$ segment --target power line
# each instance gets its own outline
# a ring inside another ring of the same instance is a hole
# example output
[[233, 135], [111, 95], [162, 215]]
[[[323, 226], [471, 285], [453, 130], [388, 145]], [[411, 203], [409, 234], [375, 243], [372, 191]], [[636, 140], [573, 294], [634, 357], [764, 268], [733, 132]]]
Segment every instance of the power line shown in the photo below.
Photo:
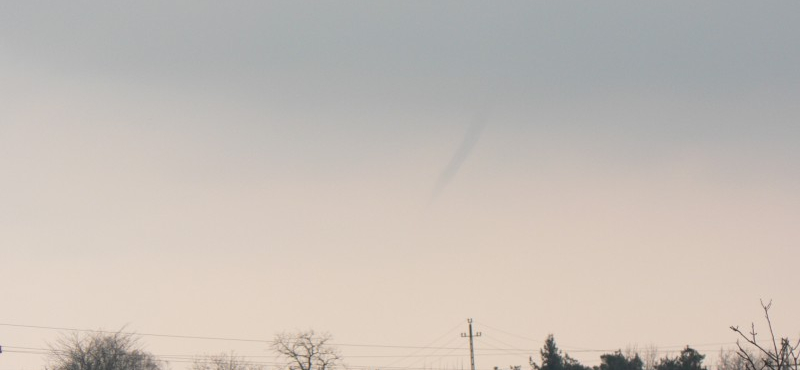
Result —
[[[449, 330], [429, 343], [425, 347], [429, 348], [440, 340], [444, 338], [451, 333], [461, 326], [460, 322], [454, 326]], [[403, 361], [407, 358], [416, 356], [419, 353], [425, 350], [425, 348], [420, 348], [413, 352], [409, 355], [402, 358], [396, 360], [388, 364], [387, 366], [391, 366]], [[448, 343], [443, 346], [449, 345], [449, 341]]]
[[505, 334], [523, 339], [530, 341], [536, 342], [540, 342], [542, 340], [538, 340], [530, 338], [516, 334], [508, 332], [503, 330], [489, 325], [481, 321], [477, 322], [476, 320], [476, 323], [480, 323], [482, 325], [486, 327]]
[[[447, 368], [438, 368], [426, 366], [424, 367], [397, 367], [362, 365], [347, 365], [346, 369], [359, 369], [368, 370], [373, 369], [402, 370], [451, 370]], [[155, 357], [165, 362], [174, 363], [209, 363], [210, 359], [206, 356], [197, 357], [197, 358], [182, 357], [173, 358], [169, 356], [152, 355]], [[46, 352], [41, 350], [5, 350], [5, 352], [20, 354], [29, 354], [42, 356], [51, 354], [51, 352]], [[247, 361], [248, 363], [258, 365], [283, 365], [283, 362], [257, 361]]]
[[[421, 361], [433, 358], [435, 362], [447, 357], [461, 357], [462, 355], [452, 353], [466, 348], [451, 346], [456, 337], [441, 345], [433, 346], [462, 324], [459, 324], [425, 346], [417, 346], [353, 343], [329, 343], [332, 345], [346, 347], [401, 349], [414, 349], [413, 353], [402, 355], [360, 355], [345, 356], [349, 358], [398, 358], [385, 366], [359, 366], [351, 365], [346, 367], [351, 369], [414, 370], [453, 370], [428, 366], [418, 367], [413, 366]], [[143, 333], [86, 329], [51, 326], [4, 323], [0, 323], [1, 326], [46, 330], [123, 334], [156, 337], [184, 339], [228, 341], [273, 344], [273, 340], [246, 338], [211, 336], [200, 336], [154, 333]], [[533, 349], [517, 348], [490, 335], [487, 339], [496, 341], [510, 348], [503, 348], [487, 343], [492, 348], [474, 349], [475, 353], [484, 356], [528, 356], [538, 352], [538, 348]], [[35, 355], [44, 356], [54, 353], [52, 349], [28, 347], [3, 346], [4, 352], [23, 355]], [[204, 356], [185, 355], [153, 355], [168, 362], [189, 363], [202, 360]], [[609, 353], [618, 349], [584, 349], [569, 350], [572, 354], [589, 353]], [[697, 343], [689, 346], [695, 348], [728, 345], [734, 345], [736, 342]], [[512, 333], [481, 322], [482, 325], [502, 333], [530, 341], [536, 341], [530, 338]], [[687, 345], [673, 345], [669, 346], [656, 346], [656, 352], [661, 353], [672, 353], [671, 348], [680, 349]], [[239, 357], [254, 359], [272, 357], [265, 355], [255, 355], [247, 356], [243, 355]], [[416, 359], [405, 366], [391, 366], [412, 358]], [[250, 361], [255, 364], [272, 365], [277, 362], [257, 361]], [[434, 352], [429, 354], [423, 354], [427, 349]], [[270, 350], [267, 345], [265, 350]]]
[[[55, 330], [81, 332], [88, 332], [114, 334], [122, 334], [144, 336], [185, 339], [208, 340], [247, 342], [274, 344], [274, 340], [243, 338], [226, 337], [204, 336], [197, 336], [170, 334], [150, 333], [144, 333], [90, 329], [75, 328], [48, 326], [19, 324], [4, 323], [0, 323], [0, 326], [18, 327], [48, 330]], [[329, 343], [332, 345], [344, 347], [359, 347], [382, 348], [419, 349], [462, 349], [459, 347], [441, 347], [419, 346], [372, 344], [344, 343]]]
[[[688, 345], [693, 348], [697, 348], [726, 345], [735, 345], [736, 341], [730, 341], [728, 342], [720, 342], [708, 343], [690, 344], [692, 343], [677, 345], [655, 346], [658, 348], [683, 348]], [[621, 348], [610, 349], [612, 348], [601, 349], [583, 348], [561, 344], [560, 347], [569, 350], [570, 353], [593, 352], [613, 352]], [[530, 341], [538, 342], [537, 340], [524, 336], [500, 329], [496, 327], [486, 324], [484, 321], [474, 321], [481, 324], [481, 325], [505, 334], [511, 336]], [[535, 352], [539, 350], [538, 348], [531, 351]], [[769, 342], [768, 340], [764, 340], [764, 342]], [[499, 341], [496, 337], [494, 339]]]
[[[501, 350], [500, 349], [500, 348], [492, 344], [491, 345], [491, 341], [495, 341], [502, 344], [503, 345], [509, 345], [493, 337], [488, 335], [484, 335], [485, 338], [490, 340], [488, 341], [484, 341], [485, 344], [495, 349]], [[504, 351], [504, 353], [502, 354], [509, 355], [516, 355], [521, 353], [525, 354], [529, 354], [531, 352], [520, 349], [516, 349], [515, 350], [521, 352], [519, 353], [513, 353], [510, 351]], [[486, 354], [481, 354], [484, 355]]]
[[436, 356], [435, 361], [447, 356], [448, 356], [452, 353], [457, 350], [462, 350], [466, 348], [456, 347], [451, 349], [446, 353], [442, 355], [437, 355], [438, 352], [458, 339], [458, 336], [453, 336], [450, 340], [443, 345], [443, 347], [436, 348], [431, 346], [432, 349], [435, 348], [432, 353], [428, 355], [422, 356], [416, 360], [411, 362], [406, 366], [411, 366], [416, 364], [425, 359]]
[[[435, 354], [408, 354], [404, 355], [347, 355], [346, 358], [400, 358], [400, 360], [415, 357], [422, 357], [424, 358], [436, 356]], [[9, 346], [3, 346], [4, 350], [9, 352], [32, 351], [30, 352], [38, 351], [43, 354], [49, 354], [55, 352], [64, 352], [66, 351], [51, 348], [31, 347]], [[153, 354], [153, 356], [161, 358], [198, 358], [213, 357], [214, 355], [180, 354]], [[234, 353], [233, 356], [246, 359], [253, 358], [274, 358], [276, 355], [251, 355], [238, 353]], [[497, 353], [493, 354], [483, 354], [488, 356], [497, 355], [506, 355], [503, 353]], [[437, 357], [444, 357], [447, 355], [441, 355]], [[380, 367], [384, 368], [392, 364]], [[453, 356], [463, 356], [461, 355], [450, 355]], [[6, 350], [10, 348], [15, 350]], [[461, 350], [466, 348], [457, 348]]]
[[[184, 339], [211, 340], [258, 343], [273, 344], [275, 340], [245, 338], [206, 336], [196, 336], [172, 334], [127, 332], [121, 331], [112, 331], [96, 329], [89, 329], [36, 325], [5, 323], [0, 323], [1, 326], [28, 328], [47, 330], [53, 330], [102, 333], [115, 334], [122, 334], [157, 337]], [[442, 350], [463, 349], [462, 347], [432, 346], [419, 346], [376, 344], [342, 343], [330, 343], [333, 345], [344, 347], [390, 348], [411, 349], [423, 350], [428, 349]], [[618, 349], [588, 349], [562, 345], [563, 348], [568, 349], [573, 348], [569, 352], [612, 352]], [[731, 342], [725, 342], [705, 343], [689, 345], [697, 348], [724, 345], [736, 345], [735, 341]], [[524, 339], [533, 341], [533, 339], [518, 335], [480, 322], [482, 325], [506, 334]], [[687, 344], [679, 345], [657, 346], [657, 348], [683, 348]], [[495, 350], [521, 350], [518, 348], [506, 348], [508, 349], [495, 348]], [[533, 352], [538, 351], [538, 348], [529, 350]]]
[[168, 334], [142, 333], [118, 331], [97, 330], [91, 329], [85, 329], [61, 327], [17, 324], [0, 323], [0, 326], [4, 326], [52, 330], [70, 331], [79, 332], [88, 332], [114, 334], [122, 334], [146, 336], [175, 338], [188, 339], [213, 340], [228, 341], [251, 342], [257, 342], [270, 344], [275, 342], [270, 340], [252, 339], [221, 337], [195, 336]]

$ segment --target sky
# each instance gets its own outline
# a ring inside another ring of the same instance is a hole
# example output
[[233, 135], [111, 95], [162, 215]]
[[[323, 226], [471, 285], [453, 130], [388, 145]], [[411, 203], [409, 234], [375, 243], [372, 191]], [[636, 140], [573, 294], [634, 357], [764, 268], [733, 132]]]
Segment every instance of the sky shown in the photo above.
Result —
[[[759, 299], [773, 300], [772, 315], [779, 335], [800, 336], [796, 267], [800, 252], [800, 148], [800, 38], [800, 3], [787, 1], [630, 2], [446, 1], [215, 2], [186, 0], [167, 2], [1, 2], [0, 9], [0, 274], [3, 284], [0, 312], [0, 370], [42, 370], [47, 356], [8, 351], [23, 348], [46, 348], [65, 331], [32, 327], [126, 330], [140, 333], [270, 340], [278, 332], [312, 329], [331, 333], [350, 367], [463, 370], [469, 363], [466, 340], [458, 336], [474, 318], [478, 370], [526, 364], [551, 332], [561, 347], [585, 364], [597, 365], [601, 351], [656, 345], [665, 354], [690, 344], [713, 358], [736, 340], [730, 325], [763, 324]], [[143, 336], [142, 344], [155, 355], [231, 353], [272, 358], [265, 343]]]

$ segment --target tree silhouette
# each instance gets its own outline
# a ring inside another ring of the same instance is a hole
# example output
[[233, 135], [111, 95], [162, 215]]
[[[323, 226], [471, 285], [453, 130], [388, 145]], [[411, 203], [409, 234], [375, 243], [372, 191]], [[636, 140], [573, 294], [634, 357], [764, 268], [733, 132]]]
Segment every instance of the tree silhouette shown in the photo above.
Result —
[[644, 364], [638, 354], [635, 354], [633, 358], [628, 358], [620, 351], [613, 352], [615, 353], [601, 355], [601, 363], [598, 370], [643, 370]]
[[137, 339], [132, 334], [119, 332], [110, 334], [102, 332], [95, 332], [87, 334], [75, 333], [63, 336], [54, 344], [50, 345], [50, 363], [45, 369], [50, 370], [162, 370], [162, 364], [152, 355], [142, 350], [137, 343]]
[[707, 370], [702, 364], [702, 360], [706, 357], [688, 346], [684, 349], [683, 349], [678, 357], [674, 358], [665, 357], [655, 366], [655, 370]]
[[575, 359], [566, 354], [562, 354], [556, 343], [552, 334], [549, 334], [543, 347], [540, 351], [541, 365], [537, 364], [532, 357], [529, 358], [529, 362], [531, 366], [532, 370], [589, 370], [590, 368], [581, 364]]
[[262, 365], [247, 361], [242, 357], [234, 355], [233, 353], [227, 354], [222, 353], [222, 354], [197, 358], [194, 359], [190, 370], [263, 370], [266, 368]]
[[311, 330], [293, 333], [281, 333], [276, 336], [273, 343], [273, 349], [281, 355], [287, 361], [286, 368], [289, 370], [334, 370], [340, 362], [341, 358], [337, 350], [330, 345], [331, 335], [327, 333], [318, 334]]
[[769, 313], [772, 303], [771, 301], [765, 305], [762, 300], [761, 305], [764, 312], [770, 336], [770, 338], [767, 345], [759, 344], [757, 340], [757, 333], [755, 329], [755, 325], [751, 323], [751, 331], [746, 335], [736, 326], [729, 327], [735, 332], [751, 346], [756, 349], [759, 355], [754, 355], [737, 340], [738, 356], [743, 359], [748, 370], [798, 370], [798, 366], [800, 362], [800, 339], [793, 343], [788, 337], [783, 337], [777, 340], [775, 334]]

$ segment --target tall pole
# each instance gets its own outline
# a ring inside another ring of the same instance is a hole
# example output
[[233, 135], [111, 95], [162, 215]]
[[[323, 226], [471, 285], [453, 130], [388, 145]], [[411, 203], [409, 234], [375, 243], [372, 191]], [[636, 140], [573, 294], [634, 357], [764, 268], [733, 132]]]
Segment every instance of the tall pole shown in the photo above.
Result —
[[[470, 352], [471, 370], [475, 370], [474, 350], [473, 341], [473, 335], [472, 322], [473, 322], [472, 318], [468, 318], [467, 321], [469, 325], [469, 330], [468, 334], [466, 333], [461, 333], [461, 337], [469, 337]], [[481, 336], [481, 332], [477, 332], [474, 336], [477, 337]]]

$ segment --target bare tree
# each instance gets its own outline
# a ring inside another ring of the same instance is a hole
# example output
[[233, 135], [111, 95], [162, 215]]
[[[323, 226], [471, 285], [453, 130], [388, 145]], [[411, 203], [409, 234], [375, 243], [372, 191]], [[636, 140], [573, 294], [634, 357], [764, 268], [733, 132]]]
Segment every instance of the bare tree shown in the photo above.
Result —
[[654, 370], [657, 364], [658, 356], [659, 351], [656, 345], [651, 343], [643, 348], [640, 354], [641, 358], [643, 362], [643, 366], [644, 370]]
[[133, 334], [119, 332], [115, 333], [95, 332], [82, 334], [75, 332], [63, 336], [50, 346], [50, 363], [45, 369], [50, 370], [161, 370], [165, 367], [152, 355], [142, 350]]
[[778, 340], [775, 335], [769, 312], [772, 302], [765, 304], [761, 300], [761, 305], [764, 312], [769, 332], [770, 338], [761, 342], [766, 344], [759, 344], [754, 323], [751, 323], [751, 327], [750, 332], [746, 334], [740, 330], [738, 326], [729, 327], [735, 332], [747, 343], [756, 350], [757, 355], [754, 355], [737, 340], [737, 355], [744, 361], [747, 370], [798, 370], [800, 354], [800, 339], [793, 344], [788, 337], [783, 337]]
[[191, 370], [264, 370], [265, 366], [257, 363], [246, 361], [243, 357], [232, 354], [226, 354], [222, 354], [195, 358], [191, 366]]
[[638, 344], [628, 344], [622, 352], [622, 353], [626, 359], [632, 359], [639, 355]]
[[332, 337], [327, 333], [318, 334], [311, 330], [292, 333], [283, 333], [276, 335], [272, 347], [278, 353], [287, 361], [286, 369], [291, 370], [335, 370], [338, 365], [340, 365], [341, 357], [338, 351], [333, 347], [329, 343]]
[[[738, 350], [728, 349], [721, 349], [720, 351], [718, 360], [716, 366], [716, 370], [748, 370], [746, 362], [743, 357], [739, 355]], [[758, 358], [752, 352], [748, 350], [748, 356], [752, 358]]]

